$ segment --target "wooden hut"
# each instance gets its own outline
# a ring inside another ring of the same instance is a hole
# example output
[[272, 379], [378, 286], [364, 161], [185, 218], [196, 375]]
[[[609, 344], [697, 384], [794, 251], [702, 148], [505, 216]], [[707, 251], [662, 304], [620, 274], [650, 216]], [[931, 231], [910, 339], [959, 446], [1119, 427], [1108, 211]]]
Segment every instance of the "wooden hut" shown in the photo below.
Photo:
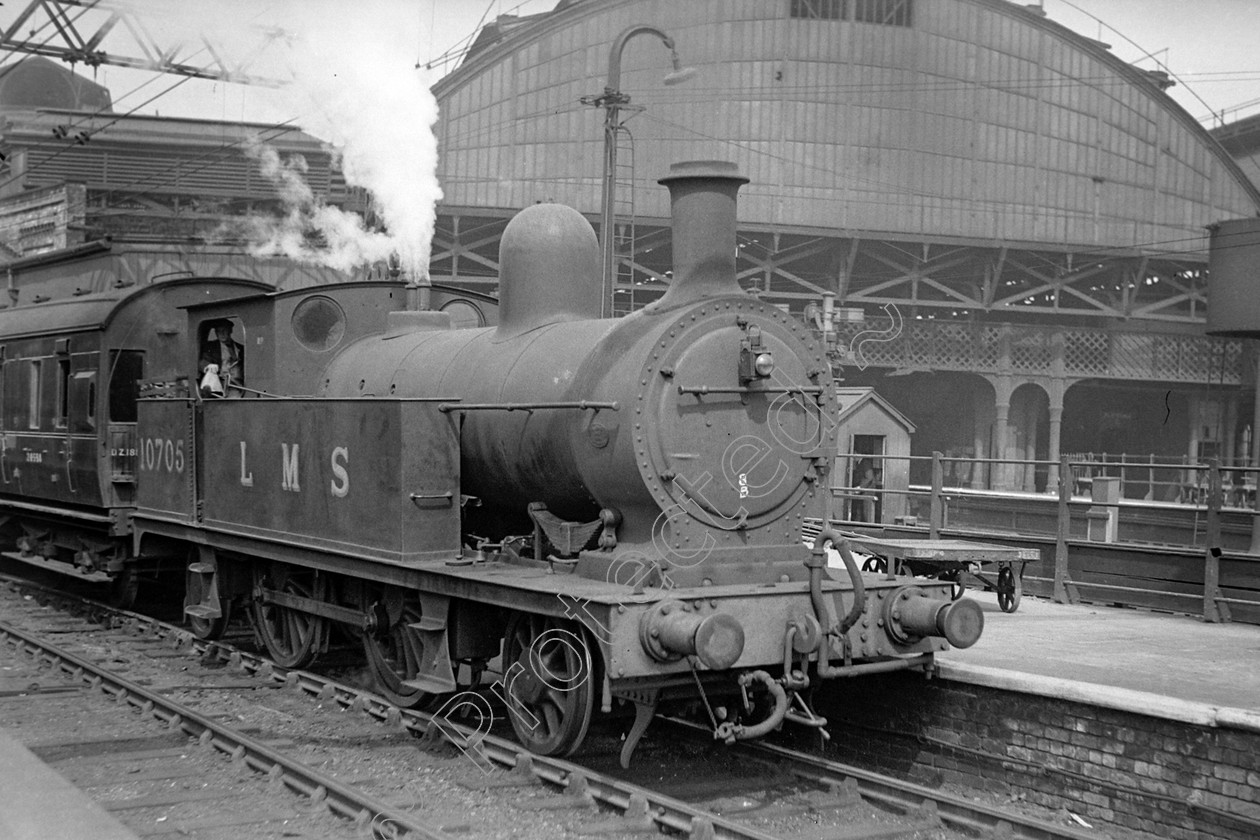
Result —
[[837, 450], [832, 482], [842, 503], [837, 506], [837, 513], [843, 518], [855, 521], [889, 523], [906, 514], [911, 436], [915, 430], [914, 424], [871, 387], [836, 387], [839, 409], [839, 430], [837, 436]]

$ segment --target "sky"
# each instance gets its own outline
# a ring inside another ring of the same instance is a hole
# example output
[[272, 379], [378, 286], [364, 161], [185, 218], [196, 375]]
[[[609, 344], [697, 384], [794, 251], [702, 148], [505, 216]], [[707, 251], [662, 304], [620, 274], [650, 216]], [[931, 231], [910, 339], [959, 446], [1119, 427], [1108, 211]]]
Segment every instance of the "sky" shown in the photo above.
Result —
[[[1049, 18], [1112, 46], [1113, 54], [1147, 69], [1168, 69], [1179, 82], [1168, 92], [1195, 118], [1211, 125], [1260, 112], [1260, 53], [1254, 46], [1260, 27], [1260, 0], [1028, 0], [1044, 8]], [[303, 118], [307, 105], [265, 89], [234, 84], [193, 81], [104, 66], [97, 71], [97, 80], [112, 87], [118, 110], [204, 118], [272, 122]], [[428, 69], [423, 67], [470, 40], [482, 22], [503, 14], [528, 14], [549, 11], [557, 0], [368, 0], [392, 27], [398, 72], [419, 72], [431, 83], [455, 66], [454, 62]], [[206, 25], [216, 26], [216, 17], [284, 27], [292, 15], [317, 16], [320, 4], [334, 0], [202, 0], [195, 6], [174, 0], [150, 0], [148, 13], [155, 19], [176, 18], [187, 25], [189, 8], [211, 9]], [[256, 71], [285, 74], [281, 49], [259, 50]], [[25, 3], [8, 3], [0, 11], [0, 23], [6, 23]]]
[[[176, 48], [176, 60], [196, 66], [211, 64], [212, 50], [230, 66], [256, 76], [292, 80], [282, 89], [212, 81], [110, 66], [76, 69], [110, 88], [115, 112], [277, 125], [243, 150], [259, 160], [261, 172], [275, 181], [287, 209], [283, 218], [258, 218], [246, 234], [262, 254], [280, 250], [298, 259], [345, 267], [397, 255], [409, 276], [427, 274], [436, 205], [443, 193], [436, 175], [438, 151], [432, 128], [439, 114], [430, 86], [458, 65], [458, 57], [484, 23], [506, 14], [528, 15], [552, 10], [556, 0], [267, 0], [124, 0], [161, 49]], [[1260, 31], [1260, 0], [1030, 0], [1050, 18], [1083, 35], [1110, 44], [1115, 56], [1144, 68], [1167, 70], [1178, 83], [1168, 91], [1193, 117], [1212, 125], [1260, 112], [1260, 61], [1250, 42]], [[284, 157], [264, 140], [296, 126], [329, 143], [338, 151], [340, 168], [350, 183], [370, 190], [384, 228], [365, 229], [360, 218], [323, 203], [304, 182], [304, 160]], [[115, 0], [102, 0], [101, 5], [67, 6], [83, 39], [90, 38], [104, 23]], [[111, 30], [101, 46], [109, 52], [137, 56], [141, 51], [124, 24]], [[37, 13], [22, 23], [34, 41], [56, 41], [55, 28]], [[0, 3], [0, 26], [9, 27], [30, 1]], [[312, 254], [305, 245], [309, 229], [319, 229], [330, 248]]]
[[[357, 8], [374, 10], [378, 19], [388, 19], [392, 40], [389, 47], [397, 73], [416, 73], [432, 83], [457, 66], [456, 60], [425, 67], [468, 44], [483, 23], [503, 14], [532, 14], [552, 10], [558, 0], [357, 0]], [[281, 122], [294, 119], [301, 123], [311, 104], [262, 87], [194, 80], [183, 82], [176, 76], [163, 76], [153, 81], [153, 74], [116, 67], [100, 67], [95, 80], [111, 88], [117, 112], [138, 107], [137, 113], [261, 122]], [[227, 17], [251, 25], [309, 32], [309, 21], [321, 19], [320, 5], [345, 6], [348, 0], [198, 0], [197, 7], [231, 10]], [[255, 75], [286, 77], [285, 49], [272, 45], [258, 53], [250, 69]], [[153, 19], [170, 18], [187, 25], [189, 5], [183, 0], [139, 0]], [[211, 34], [219, 44], [225, 41], [244, 43], [235, 34], [215, 37], [213, 28]], [[0, 24], [6, 24], [13, 13], [0, 8]], [[207, 63], [206, 53], [188, 59], [193, 64]], [[295, 14], [307, 19], [300, 25], [294, 25]], [[124, 38], [116, 43], [130, 47], [132, 42]], [[160, 97], [147, 104], [141, 103], [160, 92]], [[218, 24], [211, 18], [205, 23], [214, 28]], [[26, 4], [7, 3], [4, 8]]]
[[1167, 92], [1194, 117], [1210, 127], [1217, 125], [1223, 112], [1226, 123], [1260, 112], [1260, 50], [1256, 49], [1260, 31], [1260, 0], [1040, 0], [1030, 0], [1030, 5], [1042, 5], [1048, 17], [1088, 37], [1108, 43], [1117, 57], [1146, 69], [1166, 69], [1180, 82]]

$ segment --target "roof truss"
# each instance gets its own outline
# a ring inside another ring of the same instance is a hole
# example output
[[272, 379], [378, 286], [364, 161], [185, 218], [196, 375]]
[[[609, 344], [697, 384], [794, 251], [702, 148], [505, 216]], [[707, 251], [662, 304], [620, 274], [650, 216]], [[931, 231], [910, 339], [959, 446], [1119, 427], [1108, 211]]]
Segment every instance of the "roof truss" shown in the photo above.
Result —
[[283, 30], [258, 28], [259, 44], [238, 46], [247, 59], [236, 65], [225, 60], [223, 51], [207, 37], [199, 37], [195, 42], [167, 41], [152, 34], [152, 29], [134, 6], [117, 0], [30, 0], [4, 28], [0, 38], [0, 48], [13, 52], [40, 56], [92, 67], [112, 65], [192, 77], [274, 87], [282, 86], [285, 82], [249, 73], [249, 65], [272, 41], [285, 36]]

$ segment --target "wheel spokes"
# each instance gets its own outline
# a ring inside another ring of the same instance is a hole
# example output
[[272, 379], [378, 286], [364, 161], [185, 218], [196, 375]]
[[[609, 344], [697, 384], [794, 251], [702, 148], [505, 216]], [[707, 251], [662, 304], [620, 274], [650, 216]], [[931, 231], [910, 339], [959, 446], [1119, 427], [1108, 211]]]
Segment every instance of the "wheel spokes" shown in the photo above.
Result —
[[546, 755], [569, 754], [578, 747], [585, 735], [593, 709], [592, 658], [589, 643], [579, 624], [543, 616], [517, 614], [511, 621], [505, 637], [504, 662], [521, 671], [508, 687], [507, 701], [515, 710], [510, 719], [520, 741], [531, 750]]
[[379, 692], [397, 705], [412, 708], [421, 707], [434, 700], [436, 695], [404, 684], [409, 680], [414, 679], [422, 670], [425, 653], [423, 641], [409, 625], [420, 622], [421, 615], [419, 603], [407, 603], [403, 608], [398, 620], [383, 637], [364, 632], [363, 639], [366, 654]]
[[[274, 604], [255, 602], [251, 615], [257, 631], [269, 653], [282, 667], [299, 668], [308, 666], [321, 651], [328, 631], [327, 622], [320, 617]], [[327, 579], [316, 572], [304, 572], [276, 563], [266, 570], [255, 570], [255, 581], [260, 587], [318, 601], [328, 601], [330, 590]]]

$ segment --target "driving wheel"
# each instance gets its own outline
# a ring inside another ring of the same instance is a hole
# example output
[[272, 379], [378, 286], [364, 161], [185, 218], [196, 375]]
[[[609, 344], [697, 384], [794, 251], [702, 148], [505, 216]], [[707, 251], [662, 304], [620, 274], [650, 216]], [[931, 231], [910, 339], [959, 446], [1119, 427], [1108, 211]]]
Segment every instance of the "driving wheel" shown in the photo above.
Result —
[[577, 623], [546, 616], [518, 613], [509, 620], [504, 641], [504, 693], [513, 727], [520, 742], [529, 750], [540, 755], [568, 755], [575, 751], [585, 737], [593, 712], [595, 691], [594, 660], [586, 631]]
[[[250, 617], [257, 635], [276, 664], [286, 668], [305, 668], [324, 650], [328, 636], [329, 625], [327, 619], [295, 609], [261, 601], [256, 597], [250, 604]], [[329, 600], [328, 578], [318, 571], [298, 568], [281, 563], [273, 563], [266, 566], [259, 564], [254, 569], [254, 586], [256, 595], [262, 588], [321, 601]]]
[[375, 627], [363, 633], [364, 649], [377, 691], [395, 705], [407, 708], [419, 708], [430, 704], [438, 696], [408, 683], [419, 675], [426, 654], [424, 641], [416, 629], [410, 626], [419, 623], [422, 617], [419, 598], [396, 591], [386, 591], [370, 607]]

